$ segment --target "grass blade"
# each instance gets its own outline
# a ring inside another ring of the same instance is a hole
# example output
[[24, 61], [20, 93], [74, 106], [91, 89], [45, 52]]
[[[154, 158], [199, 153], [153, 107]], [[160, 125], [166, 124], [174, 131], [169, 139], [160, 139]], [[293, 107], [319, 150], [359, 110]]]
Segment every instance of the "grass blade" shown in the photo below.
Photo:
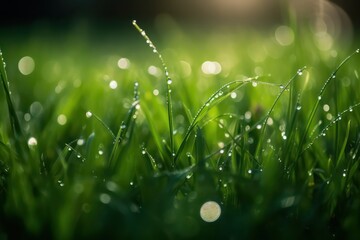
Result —
[[[162, 56], [158, 51], [156, 47], [152, 42], [150, 38], [149, 38], [144, 30], [140, 28], [138, 24], [136, 22], [134, 19], [133, 24], [135, 27], [145, 39], [149, 46], [158, 57], [162, 65], [165, 75], [165, 79], [167, 88], [166, 99], [167, 104], [168, 120], [169, 128], [170, 148], [171, 152], [174, 153], [174, 139], [173, 132], [174, 134], [173, 125], [173, 118], [172, 101], [172, 97], [171, 93], [172, 91], [171, 87], [172, 81], [169, 75], [168, 69]], [[172, 154], [173, 156], [174, 158], [174, 154]]]
[[15, 146], [18, 152], [23, 159], [24, 160], [28, 160], [29, 156], [29, 149], [27, 144], [18, 118], [16, 112], [13, 102], [11, 98], [11, 95], [9, 87], [9, 83], [6, 72], [5, 67], [6, 66], [3, 58], [1, 50], [0, 51], [0, 76], [4, 90], [9, 113], [9, 115], [11, 127], [15, 142]]

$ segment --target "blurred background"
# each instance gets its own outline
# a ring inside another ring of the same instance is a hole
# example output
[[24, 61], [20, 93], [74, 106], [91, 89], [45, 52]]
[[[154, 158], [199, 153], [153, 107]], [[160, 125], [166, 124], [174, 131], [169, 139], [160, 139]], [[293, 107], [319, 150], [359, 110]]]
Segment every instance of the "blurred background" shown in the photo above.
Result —
[[282, 20], [288, 12], [289, 7], [297, 16], [303, 20], [309, 20], [320, 17], [326, 19], [331, 18], [347, 27], [353, 26], [357, 29], [360, 25], [360, 16], [358, 12], [360, 4], [357, 0], [268, 0], [179, 0], [133, 0], [129, 1], [111, 0], [35, 0], [31, 1], [23, 0], [1, 0], [0, 26], [12, 26], [22, 24], [32, 24], [40, 22], [61, 23], [77, 20], [87, 20], [96, 22], [117, 21], [123, 21], [135, 19], [142, 20], [151, 21], [161, 14], [168, 14], [178, 21], [192, 22], [228, 24], [247, 24], [264, 25]]

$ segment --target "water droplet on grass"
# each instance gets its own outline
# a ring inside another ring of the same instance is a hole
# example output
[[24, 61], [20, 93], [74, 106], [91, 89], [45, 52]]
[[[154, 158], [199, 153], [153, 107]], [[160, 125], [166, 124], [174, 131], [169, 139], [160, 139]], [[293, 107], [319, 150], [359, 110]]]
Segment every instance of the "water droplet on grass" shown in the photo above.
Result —
[[28, 140], [28, 145], [31, 146], [35, 146], [39, 143], [37, 143], [37, 139], [33, 137], [30, 137]]
[[77, 145], [80, 146], [84, 145], [85, 141], [84, 139], [78, 139], [77, 141]]
[[170, 79], [168, 79], [167, 84], [170, 85], [172, 84], [172, 80]]
[[299, 110], [297, 111], [301, 110], [302, 107], [299, 105], [296, 107], [296, 110]]
[[65, 184], [60, 180], [57, 181], [60, 187], [63, 187]]
[[92, 113], [89, 111], [86, 112], [86, 117], [88, 118], [92, 117]]
[[324, 104], [323, 106], [323, 110], [326, 112], [328, 112], [330, 110], [330, 106], [328, 104]]
[[112, 80], [111, 82], [110, 80], [109, 87], [112, 89], [116, 89], [118, 85], [116, 81], [117, 80]]

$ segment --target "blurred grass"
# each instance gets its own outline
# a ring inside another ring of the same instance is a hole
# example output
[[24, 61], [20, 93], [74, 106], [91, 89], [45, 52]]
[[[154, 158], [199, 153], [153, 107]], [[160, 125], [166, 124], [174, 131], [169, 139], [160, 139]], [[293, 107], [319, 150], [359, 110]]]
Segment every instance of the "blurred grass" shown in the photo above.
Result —
[[[344, 59], [357, 49], [359, 41], [355, 39], [353, 47], [340, 42], [325, 51], [319, 48], [314, 34], [306, 27], [297, 26], [293, 43], [283, 46], [274, 36], [275, 28], [261, 31], [205, 28], [200, 31], [168, 22], [146, 31], [165, 60], [172, 82], [171, 86], [173, 118], [173, 145], [178, 155], [173, 155], [166, 98], [168, 87], [162, 64], [138, 33], [128, 24], [115, 31], [100, 31], [80, 25], [71, 30], [50, 30], [40, 27], [14, 34], [10, 29], [3, 29], [0, 40], [10, 85], [11, 97], [26, 140], [21, 142], [11, 130], [9, 119], [14, 118], [14, 113], [8, 114], [5, 94], [0, 95], [1, 112], [0, 119], [0, 237], [7, 238], [22, 237], [67, 239], [116, 237], [142, 239], [161, 238], [197, 238], [204, 237], [253, 238], [268, 237], [301, 239], [306, 238], [359, 238], [359, 150], [360, 146], [359, 123], [359, 57], [357, 53], [337, 71], [334, 80], [332, 73]], [[208, 200], [217, 201], [223, 210], [220, 219], [212, 224], [201, 220], [199, 213], [201, 205]], [[28, 55], [35, 61], [35, 69], [30, 75], [22, 75], [18, 68], [19, 59]], [[215, 75], [205, 74], [201, 69], [205, 61], [215, 61], [221, 64], [221, 72]], [[221, 87], [233, 81], [244, 81], [249, 83], [225, 91]], [[130, 60], [129, 68], [119, 69], [118, 62], [122, 57]], [[319, 94], [327, 79], [331, 79], [324, 92]], [[109, 87], [112, 79], [117, 82], [116, 90]], [[36, 144], [25, 144], [32, 137], [36, 138]], [[202, 108], [206, 108], [197, 119], [196, 114]]]

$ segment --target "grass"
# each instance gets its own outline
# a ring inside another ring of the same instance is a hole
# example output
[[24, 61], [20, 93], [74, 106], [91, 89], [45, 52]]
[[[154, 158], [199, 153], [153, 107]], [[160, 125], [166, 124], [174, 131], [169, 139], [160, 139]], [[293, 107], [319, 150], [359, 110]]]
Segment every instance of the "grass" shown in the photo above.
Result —
[[[319, 49], [311, 31], [297, 29], [293, 43], [284, 46], [268, 32], [260, 34], [247, 29], [242, 32], [207, 32], [185, 31], [175, 25], [161, 27], [162, 40], [152, 41], [144, 31], [134, 22], [135, 27], [141, 34], [129, 30], [111, 40], [103, 36], [92, 41], [75, 31], [56, 40], [49, 33], [31, 35], [25, 43], [11, 45], [14, 39], [2, 40], [6, 68], [0, 63], [1, 80], [0, 153], [0, 238], [55, 238], [59, 239], [92, 238], [159, 239], [206, 238], [310, 238], [341, 238], [358, 239], [360, 200], [359, 196], [360, 98], [358, 91], [359, 51], [344, 50], [341, 43], [327, 50]], [[220, 219], [209, 223], [200, 218], [200, 206], [209, 201], [216, 201], [221, 207]], [[18, 70], [18, 60], [28, 54], [35, 60], [35, 69], [30, 75], [22, 75]]]

